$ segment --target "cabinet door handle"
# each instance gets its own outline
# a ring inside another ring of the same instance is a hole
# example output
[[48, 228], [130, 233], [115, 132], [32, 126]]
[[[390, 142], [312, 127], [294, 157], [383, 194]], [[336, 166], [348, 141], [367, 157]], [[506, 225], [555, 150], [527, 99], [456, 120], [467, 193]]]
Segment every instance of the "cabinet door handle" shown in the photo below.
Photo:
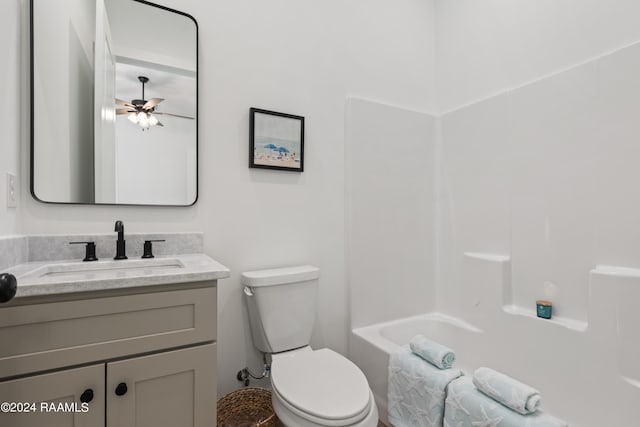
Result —
[[92, 389], [87, 389], [82, 393], [80, 397], [80, 401], [83, 403], [88, 403], [92, 401], [94, 397], [94, 393]]
[[115, 394], [118, 396], [122, 396], [126, 394], [128, 390], [126, 383], [122, 382], [123, 383], [119, 383], [115, 390]]

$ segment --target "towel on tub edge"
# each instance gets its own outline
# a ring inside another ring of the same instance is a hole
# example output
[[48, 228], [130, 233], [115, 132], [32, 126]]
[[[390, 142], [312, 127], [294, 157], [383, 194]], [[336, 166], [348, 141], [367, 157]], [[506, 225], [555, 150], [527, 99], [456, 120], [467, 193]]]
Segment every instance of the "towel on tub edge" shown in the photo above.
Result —
[[473, 382], [477, 389], [497, 401], [519, 413], [525, 415], [537, 411], [540, 403], [540, 393], [532, 387], [504, 374], [489, 368], [481, 367], [474, 372], [473, 378]]
[[476, 427], [480, 426], [491, 427], [568, 427], [567, 423], [541, 411], [525, 415], [520, 414], [501, 404], [478, 390], [470, 377], [462, 377], [451, 382], [447, 390], [445, 412], [444, 427]]
[[412, 352], [409, 346], [405, 345], [399, 348], [390, 355], [388, 379], [388, 417], [391, 424], [396, 427], [439, 427], [443, 425], [447, 385], [453, 380], [461, 376], [462, 372], [458, 369], [440, 370]]
[[447, 369], [451, 368], [455, 360], [455, 353], [449, 348], [441, 344], [431, 340], [422, 335], [416, 335], [411, 340], [409, 345], [412, 351], [413, 352], [427, 361], [431, 363], [440, 369]]

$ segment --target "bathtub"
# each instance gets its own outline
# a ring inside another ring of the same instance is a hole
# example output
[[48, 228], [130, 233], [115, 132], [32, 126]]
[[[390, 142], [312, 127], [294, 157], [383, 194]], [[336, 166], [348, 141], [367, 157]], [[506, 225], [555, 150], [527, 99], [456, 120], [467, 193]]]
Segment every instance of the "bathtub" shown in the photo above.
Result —
[[[624, 369], [631, 369], [631, 365], [625, 365], [619, 355], [624, 348], [621, 344], [638, 347], [638, 338], [621, 341], [622, 333], [616, 316], [594, 314], [588, 327], [577, 329], [562, 324], [562, 319], [551, 322], [537, 320], [529, 315], [519, 315], [506, 308], [491, 315], [475, 317], [474, 325], [454, 316], [434, 312], [353, 329], [349, 340], [349, 356], [364, 372], [375, 397], [381, 420], [387, 422], [387, 381], [389, 356], [397, 347], [408, 343], [415, 334], [422, 334], [453, 349], [456, 354], [455, 366], [470, 376], [477, 367], [485, 366], [499, 370], [537, 388], [542, 395], [542, 410], [566, 421], [573, 427], [640, 427], [640, 382], [637, 375], [626, 375]], [[606, 294], [595, 294], [600, 304], [605, 304]], [[638, 370], [640, 359], [636, 357], [632, 364]]]
[[422, 315], [373, 325], [353, 330], [350, 343], [350, 357], [363, 371], [368, 380], [378, 406], [380, 419], [387, 423], [387, 371], [389, 356], [398, 346], [409, 343], [410, 339], [417, 334], [423, 334], [431, 339], [456, 350], [456, 367], [460, 368], [466, 373], [472, 372], [477, 363], [478, 352], [476, 350], [482, 341], [482, 330], [462, 320], [440, 313], [430, 313]]

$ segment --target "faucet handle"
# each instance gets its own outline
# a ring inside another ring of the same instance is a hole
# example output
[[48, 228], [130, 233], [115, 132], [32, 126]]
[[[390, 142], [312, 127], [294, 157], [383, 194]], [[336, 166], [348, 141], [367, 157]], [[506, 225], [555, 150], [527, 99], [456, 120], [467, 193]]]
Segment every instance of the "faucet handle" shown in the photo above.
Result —
[[164, 242], [167, 240], [161, 239], [159, 240], [145, 240], [144, 245], [144, 252], [142, 256], [142, 258], [154, 258], [154, 256], [152, 252], [152, 243], [155, 242]]
[[95, 242], [91, 241], [79, 241], [77, 242], [69, 242], [69, 244], [86, 244], [85, 253], [85, 257], [83, 260], [84, 262], [91, 261], [97, 261], [98, 259], [96, 256], [96, 247]]

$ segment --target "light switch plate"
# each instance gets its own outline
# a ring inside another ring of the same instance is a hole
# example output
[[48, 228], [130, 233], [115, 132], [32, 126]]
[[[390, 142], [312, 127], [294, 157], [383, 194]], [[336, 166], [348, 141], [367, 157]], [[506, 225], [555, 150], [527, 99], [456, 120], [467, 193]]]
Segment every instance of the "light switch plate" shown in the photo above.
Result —
[[11, 173], [7, 172], [6, 175], [6, 187], [7, 207], [12, 208], [17, 208], [17, 180], [15, 175]]

